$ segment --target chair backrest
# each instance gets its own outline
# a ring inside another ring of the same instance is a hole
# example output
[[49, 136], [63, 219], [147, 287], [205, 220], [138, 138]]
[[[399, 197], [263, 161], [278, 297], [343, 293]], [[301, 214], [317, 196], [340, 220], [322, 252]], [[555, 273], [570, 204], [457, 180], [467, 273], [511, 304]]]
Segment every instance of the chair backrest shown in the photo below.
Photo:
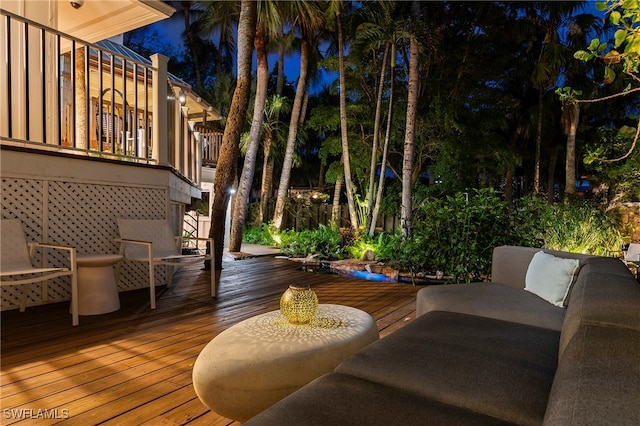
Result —
[[636, 243], [631, 243], [625, 253], [625, 257], [624, 257], [626, 261], [635, 262], [640, 262], [640, 244]]
[[19, 219], [12, 219], [10, 220], [0, 220], [0, 227], [1, 236], [0, 245], [0, 268], [2, 271], [21, 270], [27, 270], [33, 268], [30, 258], [22, 223]]
[[[153, 242], [153, 257], [161, 257], [171, 255], [179, 255], [180, 253], [177, 246], [174, 233], [168, 220], [151, 220], [129, 219], [117, 219], [120, 238], [147, 241]], [[129, 258], [143, 258], [147, 256], [147, 251], [145, 247], [133, 244], [125, 244], [125, 256]]]

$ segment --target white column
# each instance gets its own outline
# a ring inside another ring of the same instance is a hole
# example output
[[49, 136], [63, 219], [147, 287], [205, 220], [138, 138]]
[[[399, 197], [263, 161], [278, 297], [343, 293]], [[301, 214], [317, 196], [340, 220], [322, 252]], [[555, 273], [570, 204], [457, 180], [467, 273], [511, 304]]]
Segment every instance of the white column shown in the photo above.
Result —
[[152, 131], [153, 160], [154, 158], [159, 165], [168, 165], [168, 134], [167, 130], [168, 116], [167, 108], [168, 98], [167, 82], [168, 78], [167, 66], [169, 58], [163, 55], [155, 53], [151, 57], [153, 67], [152, 78], [153, 99], [152, 106], [153, 108]]

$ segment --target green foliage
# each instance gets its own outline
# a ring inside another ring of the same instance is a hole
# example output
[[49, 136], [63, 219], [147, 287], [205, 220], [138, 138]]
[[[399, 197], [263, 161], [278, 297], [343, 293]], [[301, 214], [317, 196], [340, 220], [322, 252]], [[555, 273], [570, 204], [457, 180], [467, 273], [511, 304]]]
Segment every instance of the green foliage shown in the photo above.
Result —
[[[516, 204], [506, 203], [493, 189], [482, 189], [440, 198], [429, 197], [418, 202], [414, 216], [414, 233], [411, 239], [403, 238], [399, 230], [394, 233], [381, 233], [372, 238], [365, 233], [354, 233], [349, 229], [341, 231], [322, 225], [317, 229], [298, 232], [289, 230], [274, 236], [285, 254], [296, 257], [316, 256], [322, 259], [341, 259], [347, 256], [360, 259], [367, 250], [372, 250], [377, 260], [404, 272], [433, 274], [440, 270], [454, 283], [485, 280], [490, 272], [493, 248], [502, 245], [518, 245], [600, 255], [609, 255], [620, 248], [623, 242], [617, 219], [606, 214], [597, 203], [586, 203], [582, 200], [570, 205], [549, 205], [546, 201], [535, 198], [522, 199]], [[272, 234], [267, 226], [245, 232], [245, 236]], [[256, 238], [248, 242], [260, 241]]]
[[416, 272], [430, 272], [443, 271], [456, 282], [469, 282], [481, 279], [489, 273], [493, 247], [505, 244], [519, 244], [518, 235], [513, 225], [514, 219], [511, 213], [510, 205], [502, 201], [492, 189], [481, 189], [469, 194], [460, 193], [440, 199], [429, 199], [418, 206], [414, 215], [414, 234], [411, 240], [396, 240], [396, 255], [388, 260], [399, 269]]
[[[615, 200], [623, 202], [628, 201], [640, 200], [640, 151], [635, 149], [623, 160], [613, 162], [597, 161], [602, 158], [620, 158], [627, 153], [632, 145], [636, 130], [629, 126], [623, 126], [619, 129], [603, 127], [598, 130], [598, 138], [586, 146], [587, 152], [584, 162], [588, 170], [595, 180], [604, 184], [609, 188], [607, 196], [615, 197]], [[606, 203], [611, 204], [613, 200], [607, 199]]]
[[251, 227], [243, 231], [243, 237], [242, 242], [250, 244], [257, 244], [271, 246], [276, 246], [277, 244], [273, 237], [275, 229], [266, 224], [262, 224], [261, 226], [257, 227]]
[[606, 256], [619, 249], [623, 243], [623, 239], [619, 229], [619, 224], [617, 220], [607, 215], [596, 207], [585, 205], [557, 205], [550, 208], [552, 214], [546, 214], [542, 221], [545, 230], [544, 237], [544, 247], [551, 249]]
[[317, 230], [305, 230], [298, 232], [291, 230], [284, 231], [280, 234], [281, 242], [280, 246], [285, 254], [294, 257], [299, 257], [316, 256], [322, 259], [341, 259], [345, 257], [346, 252], [346, 248], [342, 241], [342, 237], [338, 230], [328, 227], [324, 225], [320, 225]]

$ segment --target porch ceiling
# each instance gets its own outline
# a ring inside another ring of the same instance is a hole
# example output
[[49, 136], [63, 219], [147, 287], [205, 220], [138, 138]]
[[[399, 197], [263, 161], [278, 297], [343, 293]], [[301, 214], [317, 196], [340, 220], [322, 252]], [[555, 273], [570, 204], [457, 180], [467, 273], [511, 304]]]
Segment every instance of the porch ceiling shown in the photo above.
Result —
[[175, 9], [167, 5], [160, 0], [113, 0], [109, 1], [93, 0], [84, 0], [84, 4], [78, 9], [73, 8], [69, 0], [58, 0], [58, 30], [65, 33], [89, 42], [95, 42], [168, 18], [174, 13]]

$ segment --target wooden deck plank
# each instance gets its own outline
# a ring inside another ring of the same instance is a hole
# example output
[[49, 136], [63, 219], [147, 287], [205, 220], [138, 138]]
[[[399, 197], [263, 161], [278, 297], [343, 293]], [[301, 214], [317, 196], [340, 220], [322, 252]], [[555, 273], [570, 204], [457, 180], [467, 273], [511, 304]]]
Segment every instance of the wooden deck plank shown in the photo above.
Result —
[[[196, 265], [178, 270], [171, 287], [159, 286], [157, 294], [157, 310], [149, 309], [148, 288], [120, 293], [121, 309], [111, 314], [81, 317], [79, 326], [71, 327], [67, 302], [27, 308], [27, 312], [8, 311], [1, 314], [2, 341], [0, 387], [3, 409], [24, 410], [14, 412], [28, 415], [43, 410], [68, 410], [67, 424], [234, 425], [238, 423], [213, 413], [199, 401], [190, 381], [193, 363], [204, 346], [220, 332], [249, 317], [278, 309], [280, 296], [289, 284], [304, 282], [311, 285], [321, 302], [348, 305], [368, 312], [376, 321], [382, 337], [415, 319], [415, 294], [420, 287], [405, 284], [379, 283], [302, 271], [298, 263], [271, 257], [227, 261], [220, 276], [218, 297], [212, 299], [208, 293], [208, 273]], [[33, 424], [33, 419], [4, 418], [2, 424]], [[38, 424], [55, 424], [61, 420], [38, 418]]]

